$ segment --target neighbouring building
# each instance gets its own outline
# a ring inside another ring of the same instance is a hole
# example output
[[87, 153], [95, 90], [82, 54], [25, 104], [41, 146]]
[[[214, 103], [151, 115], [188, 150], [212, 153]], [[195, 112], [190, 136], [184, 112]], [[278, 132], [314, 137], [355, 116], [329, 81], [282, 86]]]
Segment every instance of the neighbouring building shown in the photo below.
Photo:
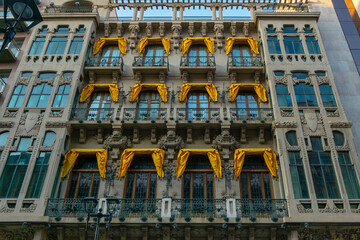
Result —
[[[111, 239], [132, 240], [161, 239], [165, 240], [276, 239], [360, 239], [360, 188], [359, 183], [360, 119], [359, 34], [356, 7], [348, 0], [292, 1], [164, 0], [117, 0], [69, 1], [37, 1], [44, 20], [29, 32], [19, 33], [0, 59], [0, 239], [80, 239]], [[199, 7], [209, 12], [209, 16], [190, 16], [186, 12]], [[147, 16], [145, 12], [164, 8], [163, 16]], [[227, 15], [230, 9], [238, 9], [239, 15]], [[132, 17], [122, 16], [129, 11], [134, 12]], [[240, 16], [245, 10], [249, 12], [249, 17]], [[6, 24], [0, 15], [0, 27]], [[172, 16], [166, 16], [165, 11], [170, 9]]]

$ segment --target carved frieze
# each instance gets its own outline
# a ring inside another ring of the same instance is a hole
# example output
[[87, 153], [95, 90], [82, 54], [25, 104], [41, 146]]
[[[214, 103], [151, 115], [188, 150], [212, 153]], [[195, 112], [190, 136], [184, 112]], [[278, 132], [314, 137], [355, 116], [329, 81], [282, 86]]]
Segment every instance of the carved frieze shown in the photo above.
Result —
[[285, 121], [279, 122], [281, 121], [276, 121], [272, 123], [272, 127], [275, 128], [296, 128], [297, 126], [297, 122], [293, 121]]
[[63, 109], [56, 111], [51, 111], [50, 110], [49, 117], [62, 117], [63, 113]]
[[10, 128], [14, 126], [14, 122], [10, 121], [0, 121], [0, 128]]
[[341, 121], [335, 122], [329, 121], [329, 124], [331, 128], [351, 128], [352, 124], [352, 122], [348, 121]]
[[25, 213], [33, 213], [36, 209], [37, 208], [37, 204], [32, 203], [28, 208], [22, 208], [21, 207], [20, 212]]
[[319, 85], [325, 84], [329, 84], [330, 81], [328, 77], [327, 76], [323, 76], [319, 77], [321, 76], [316, 76], [316, 79]]
[[178, 49], [180, 45], [179, 43], [180, 41], [182, 28], [181, 24], [173, 24], [171, 28], [172, 32], [172, 36], [171, 38], [173, 42], [173, 45], [174, 49]]
[[223, 36], [224, 29], [224, 25], [219, 23], [214, 25], [214, 29], [217, 45], [218, 48], [222, 48], [223, 47], [223, 43], [224, 35]]
[[18, 85], [28, 85], [30, 81], [30, 78], [19, 77], [16, 83], [16, 87]]
[[294, 117], [294, 113], [292, 109], [286, 110], [288, 109], [282, 109], [281, 107], [280, 112], [282, 117]]
[[293, 84], [294, 85], [295, 85], [302, 82], [303, 83], [305, 83], [309, 85], [312, 85], [312, 82], [310, 77], [308, 77], [304, 79], [292, 78]]
[[46, 122], [45, 126], [47, 127], [45, 128], [62, 128], [67, 127], [70, 125], [66, 122], [52, 121], [50, 122]]
[[148, 22], [146, 26], [146, 35], [149, 39], [152, 35], [153, 33], [153, 28], [151, 24], [151, 22]]
[[285, 76], [275, 76], [275, 77], [274, 79], [276, 84], [282, 84], [287, 85], [287, 77]]
[[239, 143], [236, 141], [235, 137], [230, 134], [229, 130], [225, 129], [227, 130], [223, 130], [220, 135], [216, 136], [212, 143], [212, 147], [216, 149], [223, 154], [223, 159], [229, 159], [230, 151], [234, 151], [235, 149], [239, 147]]
[[299, 213], [313, 213], [313, 209], [309, 208], [303, 208], [305, 207], [301, 204], [298, 204], [296, 205]]
[[61, 76], [59, 80], [59, 85], [70, 84], [71, 84], [72, 80], [72, 77], [67, 77]]

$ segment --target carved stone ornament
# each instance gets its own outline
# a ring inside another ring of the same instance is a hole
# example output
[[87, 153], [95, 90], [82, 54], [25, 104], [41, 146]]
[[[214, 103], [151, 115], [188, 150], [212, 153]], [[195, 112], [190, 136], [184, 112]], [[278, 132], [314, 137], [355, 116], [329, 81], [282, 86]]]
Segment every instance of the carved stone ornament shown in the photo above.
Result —
[[313, 213], [313, 209], [310, 208], [306, 209], [308, 208], [303, 208], [305, 207], [301, 204], [298, 204], [296, 205], [299, 213]]
[[188, 33], [190, 37], [193, 37], [194, 33], [194, 23], [192, 22], [190, 22], [188, 28]]
[[18, 85], [28, 85], [30, 81], [30, 78], [19, 77], [16, 83], [16, 87]]
[[329, 121], [329, 124], [331, 128], [351, 128], [352, 124], [353, 123], [349, 121], [345, 121], [333, 122]]
[[106, 138], [104, 142], [104, 148], [110, 150], [114, 148], [125, 149], [129, 144], [130, 146], [129, 140], [127, 137], [120, 134], [120, 131], [113, 131], [113, 134]]
[[249, 23], [244, 23], [243, 29], [243, 33], [245, 36], [246, 37], [250, 36], [249, 35]]
[[224, 37], [223, 35], [224, 29], [224, 25], [222, 24], [215, 24], [214, 26], [214, 30], [216, 38], [218, 48], [222, 48], [223, 44], [222, 43]]
[[281, 115], [283, 117], [294, 117], [294, 113], [292, 109], [290, 109], [288, 110], [291, 110], [291, 112], [289, 111], [284, 111], [288, 109], [281, 109], [283, 108], [280, 109]]
[[235, 37], [236, 35], [236, 22], [231, 22], [230, 31], [232, 37]]
[[61, 76], [59, 80], [59, 86], [62, 85], [67, 84], [71, 84], [72, 81], [72, 77], [67, 77]]
[[327, 76], [323, 76], [319, 77], [321, 76], [316, 76], [316, 79], [319, 85], [325, 84], [329, 84], [330, 81], [328, 77]]
[[160, 37], [164, 37], [165, 35], [165, 26], [163, 22], [161, 22], [159, 26], [159, 35]]
[[206, 37], [207, 35], [207, 27], [206, 22], [203, 22], [201, 28], [201, 33], [202, 37]]
[[298, 232], [298, 239], [301, 240], [316, 240], [321, 239], [325, 240], [329, 239], [333, 239], [329, 230], [327, 229], [316, 229], [304, 228], [299, 231]]
[[312, 82], [310, 77], [308, 77], [305, 79], [292, 78], [293, 84], [294, 85], [295, 85], [302, 82], [303, 83], [310, 85], [312, 85]]
[[236, 141], [235, 137], [230, 134], [229, 130], [223, 130], [220, 135], [217, 136], [213, 141], [212, 147], [216, 149], [221, 152], [224, 157], [224, 159], [228, 159], [229, 157], [230, 151], [232, 151], [239, 147], [239, 143]]
[[303, 110], [304, 112], [303, 114], [307, 124], [309, 128], [312, 132], [315, 132], [317, 130], [318, 126], [318, 121], [316, 113], [314, 110], [308, 110], [310, 111]]
[[129, 27], [130, 36], [129, 34], [130, 46], [130, 48], [133, 49], [136, 47], [136, 43], [138, 35], [138, 33], [140, 29], [139, 25], [137, 24], [130, 24]]
[[171, 148], [177, 151], [183, 148], [184, 148], [185, 145], [183, 140], [180, 136], [176, 135], [175, 131], [171, 130], [169, 130], [166, 135], [162, 136], [159, 140], [158, 143], [158, 147], [162, 149], [167, 150], [170, 148]]
[[272, 125], [273, 128], [295, 128], [297, 127], [297, 123], [294, 121], [288, 121], [284, 122], [276, 121], [277, 122], [273, 122]]
[[10, 121], [0, 121], [0, 128], [10, 128], [14, 126], [14, 122]]
[[25, 213], [31, 213], [35, 212], [36, 208], [37, 208], [37, 204], [32, 203], [28, 208], [22, 208], [21, 207], [20, 212]]
[[61, 122], [58, 121], [54, 122], [46, 122], [46, 128], [62, 128], [67, 127], [70, 125], [66, 122]]
[[146, 35], [149, 39], [152, 35], [153, 33], [153, 28], [151, 24], [151, 22], [148, 22], [146, 26]]
[[338, 109], [337, 109], [333, 111], [327, 111], [326, 113], [327, 117], [340, 117], [340, 114]]
[[52, 110], [49, 114], [49, 117], [62, 117], [63, 113], [63, 109], [62, 109], [57, 112], [53, 112]]
[[111, 34], [111, 27], [109, 23], [105, 23], [104, 26], [104, 35], [105, 37], [109, 37]]
[[49, 84], [49, 85], [53, 86], [54, 82], [54, 78], [52, 78], [48, 80], [46, 80], [36, 77], [34, 81], [34, 85], [33, 83], [34, 86], [39, 85], [43, 83]]
[[16, 117], [17, 113], [17, 111], [11, 111], [11, 112], [7, 109], [6, 109], [3, 116], [5, 118], [9, 118]]
[[37, 125], [41, 124], [41, 122], [43, 117], [42, 113], [41, 115], [38, 111], [30, 111], [26, 114], [25, 127], [26, 132], [30, 132], [36, 124]]
[[15, 209], [16, 208], [9, 208], [6, 204], [4, 207], [0, 209], [0, 213], [13, 213]]
[[171, 28], [172, 32], [172, 38], [171, 36], [173, 43], [173, 45], [174, 49], [178, 49], [180, 45], [179, 43], [180, 41], [182, 28], [181, 24], [173, 24]]
[[189, 79], [189, 75], [187, 71], [183, 71], [181, 74], [181, 78], [183, 82], [183, 83], [187, 83]]
[[275, 76], [275, 80], [274, 78], [276, 84], [282, 84], [287, 85], [287, 77], [285, 76]]

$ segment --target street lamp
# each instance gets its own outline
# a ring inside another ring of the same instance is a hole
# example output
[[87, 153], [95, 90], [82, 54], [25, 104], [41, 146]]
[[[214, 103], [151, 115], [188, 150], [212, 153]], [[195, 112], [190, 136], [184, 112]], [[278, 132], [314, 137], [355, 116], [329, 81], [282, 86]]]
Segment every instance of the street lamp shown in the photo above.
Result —
[[[15, 35], [18, 30], [16, 27], [19, 21], [33, 22], [24, 29], [22, 26], [20, 30], [24, 31], [28, 30], [43, 20], [37, 6], [33, 0], [4, 0], [4, 20], [7, 26], [9, 26], [4, 29], [0, 29], [0, 33], [4, 33], [4, 37], [2, 46], [0, 50], [0, 55], [2, 52], [13, 39]], [[15, 20], [12, 25], [10, 23], [7, 18], [8, 7], [13, 15]]]
[[112, 217], [116, 209], [116, 207], [113, 209], [110, 208], [110, 206], [115, 204], [115, 205], [119, 203], [119, 200], [116, 198], [106, 198], [106, 207], [107, 213], [103, 214], [102, 211], [104, 210], [100, 207], [98, 208], [98, 212], [92, 210], [97, 207], [98, 203], [97, 199], [93, 197], [87, 197], [85, 198], [84, 199], [85, 205], [85, 209], [87, 213], [87, 217], [86, 228], [87, 230], [87, 226], [90, 219], [90, 217], [96, 217], [96, 222], [97, 220], [95, 233], [94, 240], [98, 240], [99, 235], [100, 225], [101, 218], [106, 217], [108, 218], [108, 222], [106, 226], [107, 230], [108, 229], [110, 228], [110, 224], [112, 220]]

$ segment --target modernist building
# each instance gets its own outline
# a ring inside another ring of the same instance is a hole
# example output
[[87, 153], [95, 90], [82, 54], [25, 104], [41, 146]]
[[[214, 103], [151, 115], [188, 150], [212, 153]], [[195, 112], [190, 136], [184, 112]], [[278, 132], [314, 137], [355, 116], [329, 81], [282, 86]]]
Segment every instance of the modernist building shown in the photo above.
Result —
[[[359, 159], [356, 149], [360, 149], [359, 131], [358, 94], [359, 76], [356, 66], [356, 46], [345, 36], [351, 32], [341, 29], [344, 11], [338, 11], [339, 21], [331, 2], [323, 0], [312, 3], [305, 1], [167, 1], [122, 1], [59, 1], [43, 1], [39, 4], [44, 20], [28, 33], [19, 33], [16, 38], [25, 40], [19, 55], [14, 55], [10, 46], [7, 59], [1, 55], [0, 76], [9, 76], [0, 101], [0, 239], [93, 239], [99, 225], [99, 239], [143, 240], [148, 239], [178, 240], [183, 239], [356, 239], [360, 237], [358, 225], [360, 214]], [[212, 11], [209, 18], [187, 17], [186, 10], [201, 6]], [[147, 17], [143, 15], [151, 8], [172, 9], [173, 17]], [[228, 16], [224, 13], [231, 8], [249, 10], [252, 17]], [[133, 10], [133, 18], [122, 18], [122, 12]], [[105, 215], [98, 225], [95, 214], [100, 212]], [[334, 0], [334, 6], [344, 6]]]

